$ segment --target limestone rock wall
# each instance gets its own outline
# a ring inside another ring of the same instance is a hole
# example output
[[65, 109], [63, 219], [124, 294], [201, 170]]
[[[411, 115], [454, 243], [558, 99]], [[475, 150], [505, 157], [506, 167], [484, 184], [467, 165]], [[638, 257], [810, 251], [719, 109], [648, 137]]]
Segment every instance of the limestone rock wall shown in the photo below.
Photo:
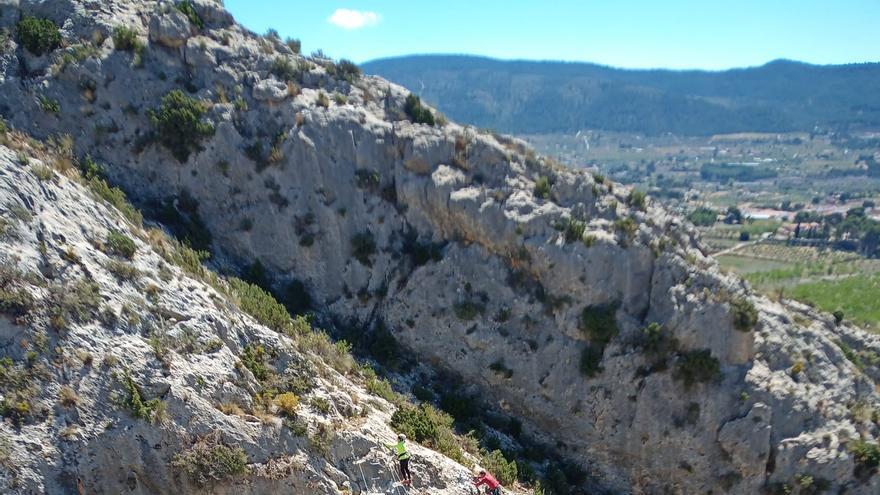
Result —
[[[754, 492], [770, 483], [792, 483], [807, 472], [851, 493], [875, 493], [878, 477], [857, 480], [848, 443], [855, 438], [877, 439], [879, 426], [854, 415], [852, 403], [879, 407], [873, 368], [861, 373], [845, 358], [837, 340], [868, 351], [880, 352], [878, 338], [832, 322], [805, 307], [785, 307], [750, 293], [744, 282], [724, 274], [701, 253], [693, 229], [659, 208], [628, 205], [628, 190], [535, 156], [522, 142], [450, 123], [435, 128], [408, 122], [402, 112], [406, 90], [376, 77], [345, 80], [325, 61], [298, 56], [276, 38], [255, 36], [234, 23], [221, 7], [208, 0], [195, 1], [206, 27], [187, 26], [168, 2], [21, 1], [19, 10], [48, 16], [61, 25], [68, 45], [85, 37], [94, 41], [97, 53], [59, 68], [57, 59], [71, 47], [39, 60], [19, 47], [2, 55], [0, 110], [8, 122], [42, 137], [71, 133], [78, 151], [106, 163], [111, 178], [142, 203], [186, 194], [194, 199], [213, 236], [217, 258], [235, 266], [260, 260], [281, 284], [294, 278], [304, 282], [317, 306], [327, 317], [369, 325], [381, 320], [402, 344], [433, 365], [455, 372], [484, 391], [494, 404], [522, 418], [529, 433], [548, 440], [620, 493]], [[149, 113], [170, 90], [181, 88], [212, 105], [208, 118], [217, 131], [183, 164], [152, 139]], [[579, 367], [588, 339], [578, 324], [584, 308], [613, 304], [619, 332], [601, 352], [601, 373], [586, 378]], [[687, 387], [674, 377], [687, 351], [707, 350], [720, 362], [721, 380]], [[679, 343], [665, 370], [656, 370], [638, 342], [643, 328], [657, 322]], [[140, 56], [114, 49], [111, 31], [120, 23], [135, 28], [148, 46]], [[748, 299], [759, 311], [753, 331], [733, 329], [732, 302]], [[278, 60], [287, 60], [299, 73], [291, 85], [270, 72]], [[39, 105], [39, 95], [60, 101], [61, 112], [48, 114]], [[429, 245], [441, 254], [426, 261], [411, 253]], [[565, 236], [569, 221], [583, 222], [584, 235]], [[809, 362], [804, 373], [791, 374], [793, 364]], [[511, 373], [498, 373], [488, 365], [500, 361]], [[535, 185], [545, 178], [551, 185], [547, 196]]]

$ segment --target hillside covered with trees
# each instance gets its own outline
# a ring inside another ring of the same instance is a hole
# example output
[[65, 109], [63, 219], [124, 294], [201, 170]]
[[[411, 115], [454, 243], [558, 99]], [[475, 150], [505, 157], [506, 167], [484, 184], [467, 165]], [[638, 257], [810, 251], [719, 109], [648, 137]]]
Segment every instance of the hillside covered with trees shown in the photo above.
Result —
[[585, 128], [651, 134], [709, 135], [718, 133], [808, 131], [815, 129], [854, 130], [880, 127], [880, 63], [819, 66], [782, 60], [772, 62], [760, 67], [721, 71], [626, 70], [585, 63], [505, 61], [469, 56], [443, 56], [425, 55], [377, 60], [363, 64], [363, 71], [393, 80], [418, 93], [453, 119], [506, 132], [521, 133], [575, 132]]

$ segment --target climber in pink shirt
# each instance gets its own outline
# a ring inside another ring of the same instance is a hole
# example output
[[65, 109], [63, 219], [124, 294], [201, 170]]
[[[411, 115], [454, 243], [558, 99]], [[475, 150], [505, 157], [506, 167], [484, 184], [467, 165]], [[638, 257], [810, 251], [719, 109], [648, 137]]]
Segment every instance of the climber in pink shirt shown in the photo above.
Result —
[[492, 475], [481, 469], [474, 477], [474, 483], [476, 487], [478, 487], [485, 484], [489, 491], [488, 492], [489, 495], [501, 495], [501, 485]]

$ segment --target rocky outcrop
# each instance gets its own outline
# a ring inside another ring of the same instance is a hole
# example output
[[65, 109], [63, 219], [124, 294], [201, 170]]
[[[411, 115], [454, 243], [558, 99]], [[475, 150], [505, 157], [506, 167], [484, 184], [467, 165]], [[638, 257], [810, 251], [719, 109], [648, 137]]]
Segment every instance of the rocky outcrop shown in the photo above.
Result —
[[[152, 42], [133, 65], [133, 54], [113, 50], [110, 40], [98, 38], [94, 54], [44, 73], [21, 73], [21, 50], [3, 58], [0, 107], [6, 120], [41, 137], [71, 133], [77, 150], [107, 164], [109, 177], [143, 204], [183, 198], [207, 223], [217, 261], [233, 267], [260, 261], [280, 288], [293, 279], [303, 282], [322, 317], [365, 329], [381, 324], [425, 362], [460, 375], [499, 408], [522, 419], [527, 434], [546, 440], [618, 493], [753, 493], [760, 487], [793, 483], [806, 473], [848, 493], [874, 493], [880, 485], [877, 476], [862, 477], [850, 446], [858, 439], [876, 441], [879, 425], [854, 410], [879, 407], [875, 369], [858, 370], [846, 356], [846, 349], [880, 353], [879, 339], [795, 305], [784, 306], [751, 293], [744, 282], [726, 275], [700, 253], [692, 228], [619, 186], [538, 157], [517, 140], [455, 125], [430, 126], [410, 123], [404, 115], [405, 90], [379, 78], [351, 76], [325, 60], [302, 58], [275, 37], [259, 37], [225, 20], [217, 5], [203, 29], [171, 29], [170, 17], [180, 17], [163, 2], [95, 2], [59, 0], [64, 38], [75, 43], [75, 33], [92, 30], [107, 35], [122, 22], [150, 35]], [[157, 141], [150, 113], [170, 91], [181, 88], [210, 107], [204, 118], [215, 131], [183, 160]], [[41, 97], [59, 101], [61, 111], [49, 114], [38, 105]]]
[[[0, 408], [7, 419], [0, 424], [0, 489], [5, 493], [308, 493], [313, 494], [394, 493], [394, 465], [383, 444], [396, 441], [388, 425], [394, 406], [367, 392], [351, 369], [335, 368], [300, 337], [285, 336], [263, 326], [238, 309], [226, 283], [204, 271], [199, 277], [175, 264], [180, 254], [157, 230], [145, 230], [68, 177], [47, 166], [56, 159], [20, 143], [16, 152], [0, 145], [0, 206], [3, 230], [0, 245], [3, 314], [0, 318]], [[430, 450], [413, 444], [415, 488], [437, 494], [469, 494], [467, 469]], [[264, 353], [273, 371], [298, 387], [300, 403], [295, 418], [269, 404], [267, 409], [258, 408], [260, 377], [252, 362]], [[9, 291], [28, 293], [29, 312], [11, 310]], [[114, 251], [110, 235], [124, 236], [134, 243], [130, 257]], [[188, 458], [194, 446], [203, 449], [204, 457]], [[29, 406], [22, 414], [9, 410], [20, 402]], [[224, 453], [240, 447], [239, 458]], [[228, 451], [211, 450], [221, 445]]]

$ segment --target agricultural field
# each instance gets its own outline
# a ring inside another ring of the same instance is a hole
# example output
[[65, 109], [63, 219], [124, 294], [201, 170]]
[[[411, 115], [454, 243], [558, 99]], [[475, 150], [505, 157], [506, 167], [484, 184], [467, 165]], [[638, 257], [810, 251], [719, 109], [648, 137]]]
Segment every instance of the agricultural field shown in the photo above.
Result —
[[880, 333], [880, 260], [864, 258], [856, 254], [805, 247], [796, 247], [779, 244], [758, 243], [747, 245], [720, 255], [716, 258], [722, 268], [740, 274], [756, 289], [774, 297], [787, 297], [807, 303], [827, 312], [842, 311], [846, 320]]

